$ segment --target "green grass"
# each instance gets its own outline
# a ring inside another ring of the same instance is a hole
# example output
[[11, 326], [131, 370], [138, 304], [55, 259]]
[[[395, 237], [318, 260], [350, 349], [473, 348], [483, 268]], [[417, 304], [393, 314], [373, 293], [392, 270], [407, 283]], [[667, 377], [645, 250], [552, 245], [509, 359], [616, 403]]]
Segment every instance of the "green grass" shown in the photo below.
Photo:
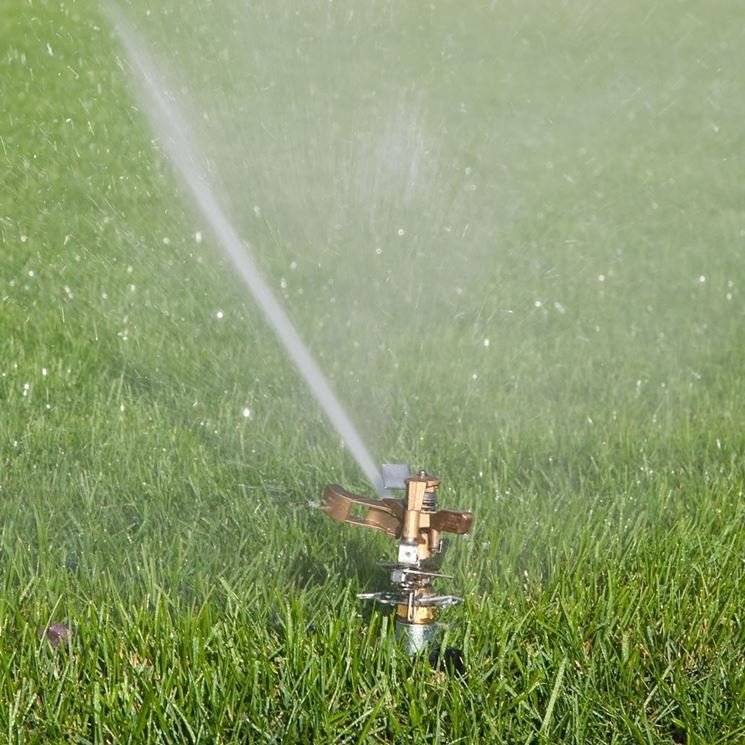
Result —
[[[465, 650], [468, 677], [447, 676], [392, 652], [386, 640], [391, 620], [354, 597], [386, 585], [376, 561], [393, 556], [392, 541], [331, 523], [315, 507], [326, 482], [368, 489], [173, 177], [134, 99], [121, 51], [93, 1], [15, 1], [0, 19], [0, 742], [424, 742], [731, 743], [745, 740], [744, 521], [745, 185], [741, 168], [745, 106], [741, 15], [733, 4], [528, 2], [405, 4], [282, 3], [228, 11], [201, 3], [131, 4], [126, 10], [160, 60], [213, 165], [216, 189], [378, 458], [424, 465], [443, 480], [442, 504], [476, 512], [473, 535], [454, 540], [445, 565], [466, 602], [443, 615], [448, 643]], [[53, 649], [38, 633], [53, 621], [76, 630], [69, 649]]]

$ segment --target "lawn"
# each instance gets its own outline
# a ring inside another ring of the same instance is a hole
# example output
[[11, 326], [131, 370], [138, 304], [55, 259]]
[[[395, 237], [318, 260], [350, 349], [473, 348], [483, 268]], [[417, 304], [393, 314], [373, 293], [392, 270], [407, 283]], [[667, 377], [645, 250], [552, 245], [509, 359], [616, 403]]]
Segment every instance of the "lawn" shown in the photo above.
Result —
[[[140, 102], [136, 79], [106, 13], [92, 0], [8, 0], [0, 18], [0, 741], [11, 743], [103, 742], [730, 743], [745, 741], [745, 467], [745, 181], [742, 177], [745, 142], [745, 31], [735, 3], [498, 0], [494, 2], [256, 2], [233, 8], [203, 0], [121, 4], [187, 118], [216, 195], [315, 356], [376, 459], [425, 467], [442, 479], [441, 505], [475, 512], [473, 533], [453, 540], [443, 568], [455, 577], [439, 586], [466, 599], [442, 614], [444, 642], [464, 650], [467, 676], [449, 675], [391, 649], [389, 615], [354, 596], [387, 587], [379, 561], [393, 559], [396, 544], [380, 535], [332, 523], [317, 508], [325, 484], [335, 482], [370, 496], [372, 491], [238, 279], [205, 220], [175, 174]], [[67, 643], [52, 645], [43, 630], [57, 622], [71, 630]]]

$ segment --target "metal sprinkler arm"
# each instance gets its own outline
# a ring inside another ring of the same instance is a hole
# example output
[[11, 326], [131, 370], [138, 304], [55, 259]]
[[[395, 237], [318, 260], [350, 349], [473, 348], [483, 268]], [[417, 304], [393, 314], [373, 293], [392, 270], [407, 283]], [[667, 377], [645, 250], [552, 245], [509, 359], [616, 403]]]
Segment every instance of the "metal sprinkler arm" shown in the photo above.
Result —
[[[326, 486], [321, 509], [334, 520], [345, 523], [375, 529], [397, 538], [400, 533], [403, 515], [403, 506], [401, 501], [392, 498], [372, 499], [359, 496], [347, 491], [337, 484]], [[351, 515], [355, 506], [363, 507], [365, 511], [362, 517]]]
[[[323, 497], [321, 508], [329, 517], [339, 522], [377, 530], [395, 538], [400, 538], [405, 514], [410, 511], [405, 508], [405, 501], [393, 498], [372, 499], [353, 494], [336, 483], [326, 487]], [[431, 513], [421, 511], [421, 506], [416, 511], [420, 513], [413, 530], [415, 540], [419, 540], [427, 529], [458, 534], [469, 533], [473, 520], [473, 513], [444, 509]], [[355, 506], [365, 508], [362, 516], [353, 514]]]

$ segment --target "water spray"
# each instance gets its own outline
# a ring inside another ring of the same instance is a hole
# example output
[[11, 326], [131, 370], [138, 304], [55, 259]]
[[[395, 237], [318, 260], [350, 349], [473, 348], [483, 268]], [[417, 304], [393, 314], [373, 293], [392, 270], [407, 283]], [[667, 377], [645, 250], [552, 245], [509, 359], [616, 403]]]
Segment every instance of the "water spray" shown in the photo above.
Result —
[[[422, 470], [414, 476], [408, 466], [384, 466], [382, 478], [358, 433], [316, 362], [253, 260], [248, 242], [241, 239], [220, 204], [207, 178], [204, 158], [195, 144], [188, 123], [170, 96], [153, 60], [136, 34], [112, 0], [103, 0], [104, 8], [112, 22], [138, 84], [137, 88], [143, 109], [165, 152], [199, 210], [212, 229], [219, 244], [342, 440], [382, 499], [369, 499], [352, 494], [337, 485], [327, 487], [322, 507], [332, 519], [381, 531], [399, 540], [397, 561], [389, 565], [392, 590], [363, 594], [359, 597], [395, 607], [397, 634], [409, 654], [417, 654], [433, 646], [438, 611], [461, 601], [458, 596], [437, 594], [433, 586], [433, 580], [450, 577], [439, 572], [434, 560], [444, 549], [441, 533], [465, 534], [470, 530], [473, 513], [437, 509], [437, 492], [439, 481]], [[388, 489], [406, 490], [403, 500], [388, 496]]]
[[436, 636], [438, 612], [442, 609], [461, 602], [462, 598], [448, 594], [438, 594], [432, 585], [435, 579], [453, 579], [450, 575], [440, 573], [436, 561], [442, 554], [446, 545], [441, 537], [442, 533], [464, 534], [469, 532], [473, 521], [472, 512], [438, 509], [437, 494], [440, 481], [422, 469], [413, 475], [408, 465], [382, 465], [384, 487], [393, 490], [405, 490], [404, 498], [385, 497], [381, 499], [370, 499], [350, 493], [338, 485], [327, 486], [323, 497], [322, 508], [329, 517], [340, 522], [378, 530], [399, 540], [396, 562], [383, 565], [389, 569], [392, 589], [358, 594], [359, 599], [376, 601], [395, 608], [395, 632], [409, 656], [433, 650]]
[[110, 0], [104, 0], [103, 4], [138, 82], [137, 90], [144, 111], [166, 154], [200, 212], [212, 229], [224, 254], [228, 258], [285, 350], [346, 447], [377, 492], [384, 493], [380, 475], [357, 430], [334, 393], [326, 377], [262, 274], [253, 258], [250, 244], [239, 236], [219, 202], [207, 178], [204, 157], [195, 144], [188, 122], [171, 97], [153, 59], [134, 30], [127, 22], [116, 4]]

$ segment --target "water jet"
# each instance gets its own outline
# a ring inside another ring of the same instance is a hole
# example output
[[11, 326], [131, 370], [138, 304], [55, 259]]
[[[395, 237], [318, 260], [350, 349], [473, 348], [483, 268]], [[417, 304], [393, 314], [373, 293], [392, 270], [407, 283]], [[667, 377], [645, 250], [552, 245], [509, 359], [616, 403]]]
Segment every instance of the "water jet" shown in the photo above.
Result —
[[205, 160], [194, 143], [190, 128], [173, 98], [168, 95], [166, 86], [152, 58], [114, 3], [104, 3], [105, 8], [126, 54], [129, 64], [137, 77], [137, 89], [143, 110], [174, 169], [187, 189], [196, 207], [210, 226], [224, 254], [229, 260], [328, 419], [370, 483], [381, 495], [385, 491], [377, 468], [359, 434], [316, 361], [254, 261], [250, 244], [240, 237], [219, 202], [207, 178]]

